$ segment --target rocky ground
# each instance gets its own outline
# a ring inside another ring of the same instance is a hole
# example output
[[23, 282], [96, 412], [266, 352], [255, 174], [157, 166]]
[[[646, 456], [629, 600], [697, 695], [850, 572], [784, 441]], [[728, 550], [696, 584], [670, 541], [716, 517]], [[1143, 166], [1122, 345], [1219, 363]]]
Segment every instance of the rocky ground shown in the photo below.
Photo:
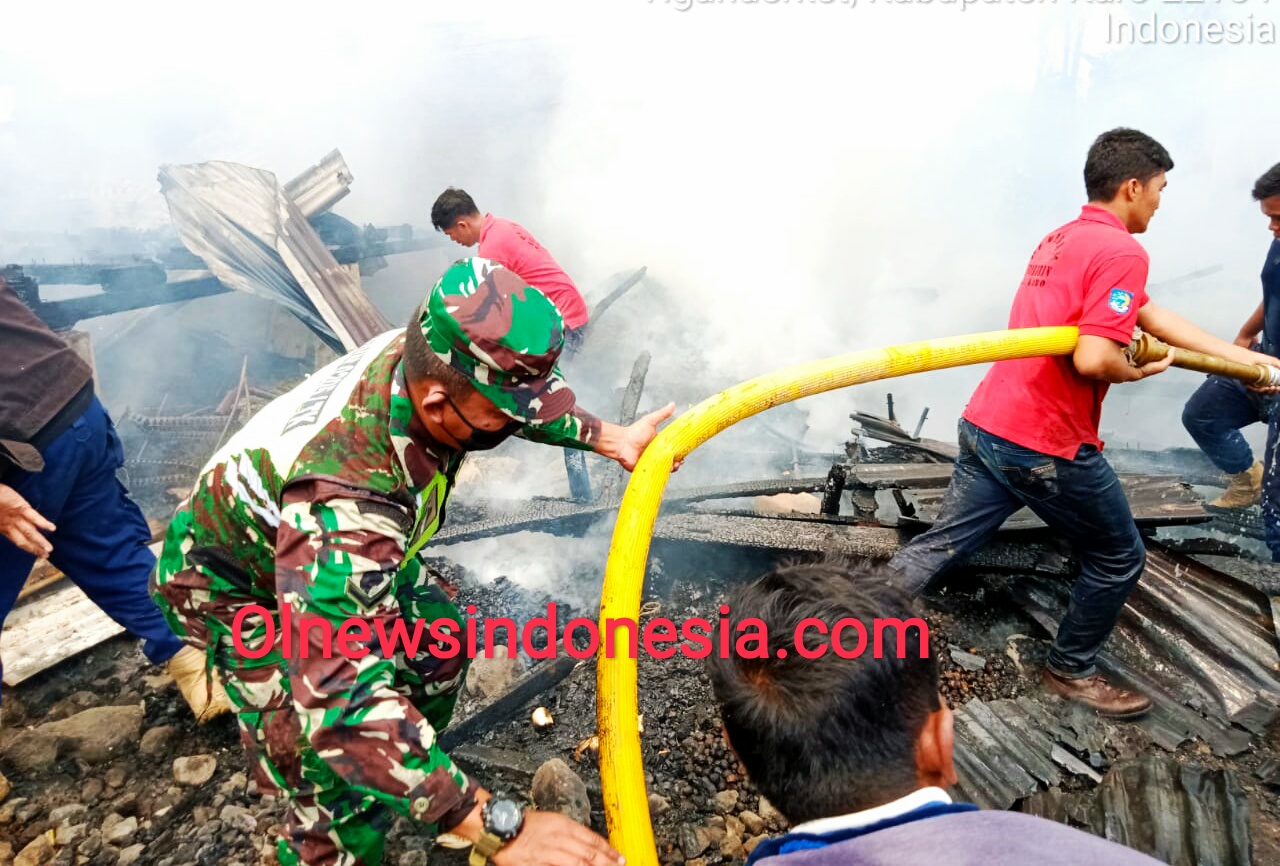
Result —
[[[0, 764], [12, 787], [0, 804], [0, 863], [40, 864], [253, 866], [274, 863], [274, 842], [280, 832], [281, 804], [262, 800], [250, 791], [233, 722], [225, 717], [198, 727], [172, 684], [144, 661], [133, 642], [120, 637], [4, 693]], [[642, 738], [656, 840], [663, 863], [716, 864], [738, 862], [763, 838], [785, 828], [784, 818], [755, 790], [724, 743], [701, 662], [678, 655], [668, 660], [641, 658], [640, 667]], [[595, 754], [595, 664], [585, 661], [559, 684], [470, 742], [494, 762], [476, 776], [527, 798], [572, 812], [605, 829]], [[1032, 675], [1046, 645], [1041, 631], [972, 587], [928, 611], [931, 634], [941, 660], [944, 693], [954, 706], [974, 698], [1012, 697], [1038, 689]], [[1250, 796], [1256, 864], [1280, 862], [1280, 799], [1256, 775], [1266, 762], [1280, 760], [1280, 733], [1274, 725], [1267, 738], [1242, 757], [1217, 760], [1192, 743], [1183, 748], [1179, 759], [1235, 769]], [[686, 573], [664, 560], [651, 576], [644, 615], [712, 617], [732, 583], [693, 564]], [[475, 603], [483, 615], [524, 619], [544, 613], [546, 599], [503, 580], [477, 587], [463, 579], [463, 602]], [[389, 835], [385, 863], [406, 866], [465, 863], [465, 852], [438, 847], [411, 823], [401, 819]], [[527, 659], [478, 663], [455, 718], [463, 720], [527, 668]], [[766, 562], [735, 563], [734, 574], [757, 574]], [[543, 707], [553, 723], [539, 728], [530, 719], [534, 708]], [[561, 621], [593, 611], [560, 610]]]

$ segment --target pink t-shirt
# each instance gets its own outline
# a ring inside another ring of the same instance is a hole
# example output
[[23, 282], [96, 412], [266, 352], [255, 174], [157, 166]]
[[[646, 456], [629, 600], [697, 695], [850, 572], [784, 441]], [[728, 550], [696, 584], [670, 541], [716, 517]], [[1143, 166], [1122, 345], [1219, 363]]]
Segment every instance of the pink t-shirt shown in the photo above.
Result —
[[[1116, 215], [1097, 206], [1085, 206], [1077, 219], [1047, 235], [1036, 249], [1012, 305], [1009, 328], [1076, 325], [1082, 334], [1106, 337], [1128, 346], [1141, 308], [1148, 300], [1145, 288], [1150, 258]], [[1079, 374], [1069, 356], [998, 361], [993, 365], [974, 393], [963, 415], [973, 424], [993, 434], [1042, 453], [1073, 460], [1082, 444], [1104, 447], [1098, 433], [1102, 402], [1109, 384]]]
[[589, 317], [585, 301], [574, 283], [545, 248], [522, 227], [514, 222], [486, 214], [481, 229], [478, 250], [479, 256], [496, 262], [517, 274], [522, 280], [546, 294], [561, 313], [567, 328], [575, 329], [587, 324]]

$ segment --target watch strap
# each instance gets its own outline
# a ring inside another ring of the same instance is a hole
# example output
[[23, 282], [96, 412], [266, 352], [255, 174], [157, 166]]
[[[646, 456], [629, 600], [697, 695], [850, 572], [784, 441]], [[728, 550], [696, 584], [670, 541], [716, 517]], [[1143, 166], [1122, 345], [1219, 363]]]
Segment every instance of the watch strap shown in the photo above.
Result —
[[470, 866], [485, 866], [490, 858], [504, 847], [506, 843], [502, 838], [488, 831], [482, 833], [472, 847], [470, 855]]

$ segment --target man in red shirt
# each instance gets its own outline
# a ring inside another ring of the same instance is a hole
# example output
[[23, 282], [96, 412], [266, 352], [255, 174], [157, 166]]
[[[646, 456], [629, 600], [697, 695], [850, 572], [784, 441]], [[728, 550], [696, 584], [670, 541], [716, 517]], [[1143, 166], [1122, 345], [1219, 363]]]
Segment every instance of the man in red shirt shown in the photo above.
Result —
[[1049, 233], [1036, 249], [1012, 305], [1009, 328], [1078, 325], [1081, 334], [1073, 356], [1008, 360], [995, 363], [973, 395], [958, 426], [961, 451], [936, 524], [905, 547], [891, 562], [912, 592], [924, 592], [935, 579], [979, 550], [1012, 513], [1025, 505], [1073, 545], [1081, 571], [1050, 652], [1043, 680], [1047, 689], [1116, 718], [1138, 717], [1151, 706], [1144, 694], [1114, 686], [1096, 671], [1095, 659], [1145, 566], [1145, 550], [1117, 477], [1103, 456], [1098, 431], [1102, 402], [1110, 384], [1135, 381], [1164, 371], [1170, 358], [1134, 368], [1124, 353], [1136, 324], [1167, 343], [1247, 363], [1280, 365], [1278, 360], [1213, 337], [1185, 319], [1150, 302], [1145, 290], [1149, 255], [1131, 235], [1144, 232], [1158, 205], [1173, 160], [1159, 143], [1137, 130], [1117, 129], [1100, 135], [1088, 152], [1084, 173], [1088, 202], [1077, 219]]
[[517, 223], [488, 214], [482, 217], [473, 199], [463, 190], [450, 187], [437, 198], [431, 214], [433, 226], [464, 247], [479, 245], [478, 257], [497, 262], [549, 297], [561, 313], [566, 329], [566, 349], [576, 349], [581, 339], [580, 332], [589, 319], [586, 303], [575, 284], [550, 254], [530, 233]]

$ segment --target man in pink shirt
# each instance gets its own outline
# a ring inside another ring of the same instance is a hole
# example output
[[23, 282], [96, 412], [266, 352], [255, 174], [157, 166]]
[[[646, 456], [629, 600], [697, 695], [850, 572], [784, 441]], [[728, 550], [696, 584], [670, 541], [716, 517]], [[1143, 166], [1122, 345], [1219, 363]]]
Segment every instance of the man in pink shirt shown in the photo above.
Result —
[[1071, 602], [1053, 643], [1043, 677], [1045, 688], [1116, 718], [1138, 717], [1151, 707], [1147, 696], [1111, 685], [1094, 664], [1145, 564], [1145, 549], [1117, 477], [1103, 456], [1098, 431], [1102, 402], [1110, 384], [1135, 381], [1164, 371], [1170, 358], [1134, 368], [1125, 355], [1135, 324], [1170, 344], [1247, 363], [1280, 365], [1280, 361], [1213, 337], [1185, 319], [1150, 302], [1146, 292], [1148, 254], [1131, 235], [1144, 232], [1158, 205], [1173, 160], [1158, 142], [1136, 130], [1118, 129], [1102, 134], [1090, 148], [1083, 173], [1089, 201], [1078, 218], [1046, 235], [1034, 253], [1012, 305], [1009, 328], [1078, 325], [1081, 334], [1073, 356], [1000, 361], [994, 364], [973, 395], [959, 424], [960, 454], [936, 524], [905, 547], [891, 562], [912, 592], [920, 592], [982, 547], [1010, 515], [1025, 505], [1071, 544], [1081, 564]]
[[[482, 218], [473, 198], [463, 190], [450, 187], [439, 196], [433, 205], [431, 215], [433, 226], [464, 247], [479, 245], [478, 257], [496, 262], [545, 294], [557, 308], [564, 322], [564, 347], [562, 358], [566, 361], [580, 351], [589, 317], [585, 301], [574, 283], [545, 248], [519, 224], [486, 213]], [[574, 449], [565, 449], [564, 456], [571, 498], [580, 503], [590, 502], [593, 496], [584, 453]]]
[[499, 263], [548, 296], [560, 311], [566, 328], [566, 348], [572, 350], [577, 348], [581, 338], [580, 332], [589, 319], [586, 303], [575, 284], [550, 254], [530, 233], [517, 223], [488, 214], [482, 217], [473, 199], [463, 190], [450, 187], [434, 203], [431, 215], [433, 226], [464, 247], [479, 245], [478, 256]]

